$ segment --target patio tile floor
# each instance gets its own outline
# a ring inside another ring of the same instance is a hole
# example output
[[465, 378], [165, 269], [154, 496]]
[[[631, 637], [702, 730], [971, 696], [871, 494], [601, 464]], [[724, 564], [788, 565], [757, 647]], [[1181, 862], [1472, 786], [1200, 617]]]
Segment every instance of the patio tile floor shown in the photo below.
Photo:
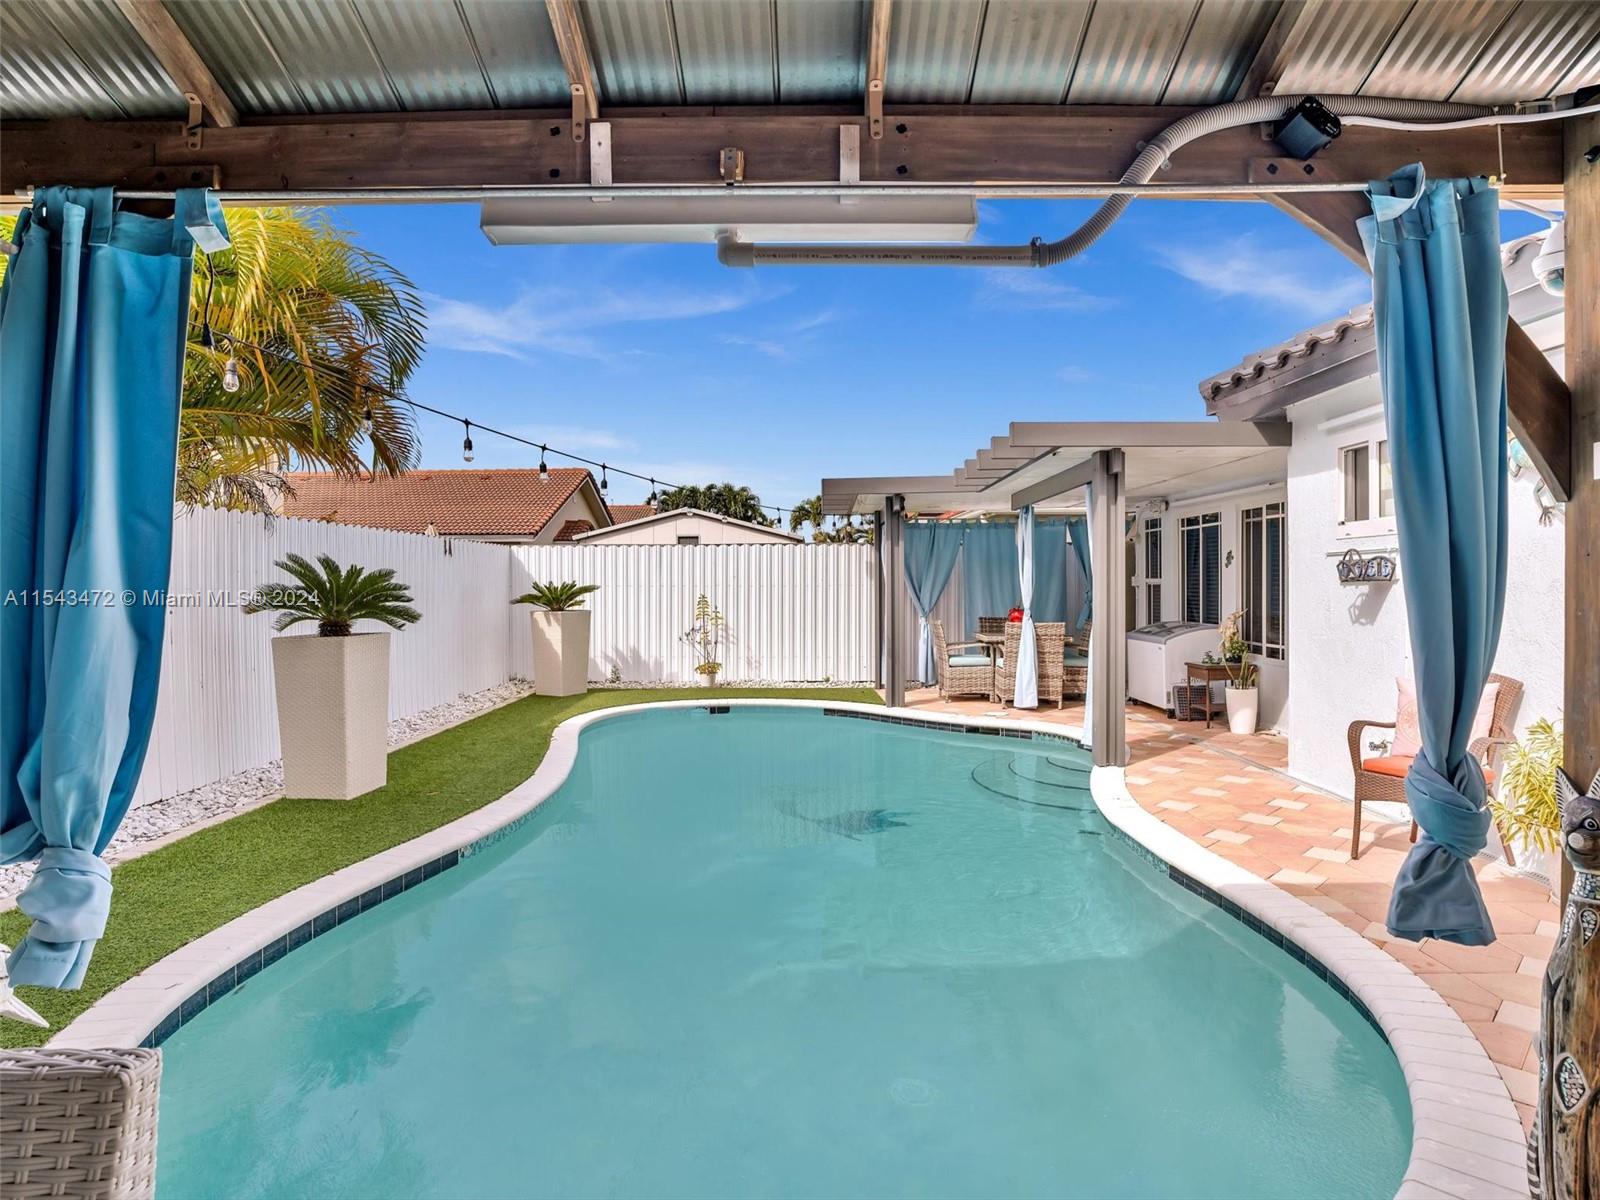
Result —
[[[1287, 741], [1274, 735], [1234, 735], [1222, 726], [1172, 722], [1153, 709], [1129, 705], [1128, 732], [1132, 761], [1126, 778], [1132, 796], [1152, 815], [1219, 855], [1294, 894], [1366, 937], [1433, 987], [1468, 1024], [1504, 1078], [1527, 1128], [1532, 1120], [1531, 1096], [1537, 1068], [1532, 1046], [1544, 966], [1559, 916], [1545, 886], [1482, 858], [1474, 865], [1500, 940], [1488, 947], [1465, 947], [1430, 940], [1417, 944], [1390, 938], [1384, 925], [1393, 878], [1409, 847], [1409, 824], [1368, 812], [1363, 822], [1361, 858], [1349, 860], [1351, 802], [1287, 776]], [[908, 693], [908, 708], [1082, 725], [1082, 703], [1022, 713], [980, 700], [940, 701], [931, 688]]]

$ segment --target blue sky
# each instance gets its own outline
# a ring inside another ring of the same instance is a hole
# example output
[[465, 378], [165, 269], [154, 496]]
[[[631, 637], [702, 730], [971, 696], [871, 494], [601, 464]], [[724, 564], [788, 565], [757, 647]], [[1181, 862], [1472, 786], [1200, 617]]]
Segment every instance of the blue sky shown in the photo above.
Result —
[[[336, 217], [413, 279], [429, 306], [428, 352], [409, 390], [420, 401], [673, 483], [732, 480], [785, 507], [816, 492], [824, 475], [944, 473], [1015, 420], [1202, 419], [1197, 381], [1370, 297], [1366, 277], [1326, 244], [1265, 203], [1138, 202], [1087, 255], [1049, 271], [990, 271], [950, 268], [722, 268], [709, 245], [496, 247], [480, 234], [476, 206], [345, 208]], [[1079, 224], [1093, 202], [984, 201], [979, 237], [995, 243], [1057, 237]], [[423, 466], [461, 467], [461, 428], [423, 414]], [[487, 434], [473, 437], [478, 466], [536, 465], [537, 453]], [[641, 502], [648, 485], [614, 478], [612, 501]], [[1506, 237], [1543, 227], [1534, 217], [1505, 213]]]

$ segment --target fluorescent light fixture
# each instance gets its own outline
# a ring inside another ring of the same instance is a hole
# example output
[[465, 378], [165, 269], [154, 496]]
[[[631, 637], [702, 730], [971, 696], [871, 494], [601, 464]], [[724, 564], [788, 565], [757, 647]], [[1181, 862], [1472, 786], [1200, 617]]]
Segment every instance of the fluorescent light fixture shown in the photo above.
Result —
[[726, 197], [630, 197], [624, 194], [602, 199], [559, 196], [488, 200], [481, 206], [480, 225], [489, 240], [498, 245], [579, 243], [713, 243], [728, 235], [741, 242], [786, 243], [829, 242], [970, 242], [977, 225], [976, 199], [969, 196], [762, 196], [751, 191], [731, 189]]

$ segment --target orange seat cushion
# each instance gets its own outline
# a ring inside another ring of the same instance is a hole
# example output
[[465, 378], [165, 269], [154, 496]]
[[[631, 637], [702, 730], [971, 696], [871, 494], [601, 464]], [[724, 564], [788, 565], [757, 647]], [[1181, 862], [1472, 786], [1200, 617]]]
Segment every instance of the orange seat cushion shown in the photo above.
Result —
[[[1363, 769], [1368, 772], [1403, 779], [1407, 774], [1414, 759], [1413, 755], [1392, 755], [1385, 757], [1367, 759], [1363, 763]], [[1486, 783], [1493, 784], [1495, 776], [1493, 770], [1485, 769], [1484, 774]]]

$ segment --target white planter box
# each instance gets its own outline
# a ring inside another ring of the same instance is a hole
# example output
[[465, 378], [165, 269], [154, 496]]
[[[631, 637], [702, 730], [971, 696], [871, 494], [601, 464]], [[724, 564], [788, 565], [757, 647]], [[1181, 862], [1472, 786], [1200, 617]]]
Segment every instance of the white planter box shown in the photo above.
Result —
[[559, 697], [586, 692], [590, 643], [591, 612], [583, 608], [556, 612], [537, 609], [532, 611], [533, 679], [535, 694]]
[[349, 799], [381, 787], [386, 783], [390, 634], [368, 633], [343, 637], [283, 636], [272, 639], [275, 685], [286, 795], [300, 798]]

